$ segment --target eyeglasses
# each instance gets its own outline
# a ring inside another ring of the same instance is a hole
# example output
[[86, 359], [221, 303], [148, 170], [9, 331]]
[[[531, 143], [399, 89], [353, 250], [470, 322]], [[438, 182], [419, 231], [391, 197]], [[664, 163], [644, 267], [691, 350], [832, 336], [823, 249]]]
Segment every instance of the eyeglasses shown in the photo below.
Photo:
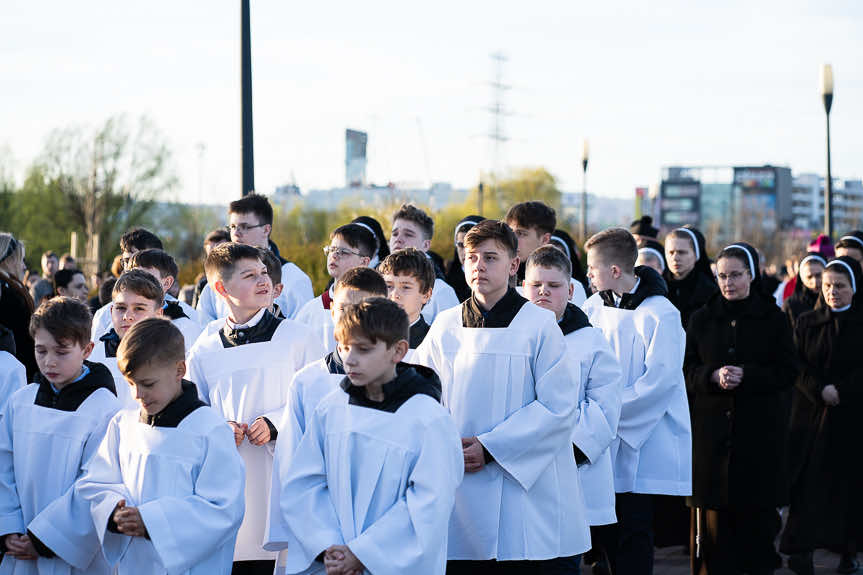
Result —
[[748, 272], [740, 272], [736, 271], [729, 274], [719, 273], [718, 272], [717, 277], [718, 281], [726, 282], [730, 280], [734, 282], [739, 280], [748, 274]]
[[340, 258], [349, 256], [350, 255], [364, 257], [362, 253], [344, 248], [332, 246], [323, 246], [323, 250], [326, 256], [332, 255], [336, 256]]
[[263, 224], [251, 225], [244, 223], [238, 224], [230, 224], [225, 227], [230, 233], [234, 233], [238, 231], [242, 233], [245, 233], [252, 229], [263, 227], [268, 224]]

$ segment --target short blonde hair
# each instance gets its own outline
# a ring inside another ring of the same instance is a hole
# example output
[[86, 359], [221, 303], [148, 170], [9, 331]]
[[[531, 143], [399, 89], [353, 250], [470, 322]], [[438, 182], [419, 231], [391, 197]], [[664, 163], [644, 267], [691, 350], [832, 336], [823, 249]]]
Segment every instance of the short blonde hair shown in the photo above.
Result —
[[170, 320], [159, 318], [147, 318], [132, 325], [123, 337], [117, 350], [117, 364], [121, 373], [127, 376], [143, 365], [153, 362], [161, 364], [178, 362], [184, 360], [185, 354], [185, 344], [183, 335], [177, 327], [172, 324]]
[[595, 250], [603, 262], [610, 265], [618, 265], [625, 273], [632, 273], [638, 256], [638, 248], [634, 236], [627, 230], [623, 228], [609, 228], [598, 233], [589, 238], [585, 245], [585, 251]]

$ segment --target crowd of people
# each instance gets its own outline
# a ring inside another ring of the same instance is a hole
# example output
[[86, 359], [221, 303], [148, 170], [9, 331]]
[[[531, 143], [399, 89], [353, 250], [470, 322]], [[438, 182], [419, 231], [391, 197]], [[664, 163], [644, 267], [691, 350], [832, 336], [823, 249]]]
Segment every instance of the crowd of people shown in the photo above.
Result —
[[703, 233], [688, 225], [661, 234], [648, 217], [594, 234], [580, 247], [558, 224], [554, 209], [536, 200], [513, 205], [500, 222], [469, 214], [452, 229], [453, 255], [448, 262], [430, 250], [436, 223], [426, 211], [406, 203], [393, 216], [388, 238], [376, 219], [364, 215], [334, 229], [322, 253], [331, 282], [316, 298], [309, 277], [270, 241], [274, 213], [266, 197], [252, 194], [230, 204], [226, 229], [212, 231], [204, 240], [204, 272], [195, 285], [180, 289], [178, 265], [155, 234], [139, 227], [122, 235], [111, 276], [91, 299], [85, 276], [71, 257], [42, 254], [41, 272], [25, 270], [26, 243], [6, 232], [0, 235], [0, 573], [180, 574], [575, 574], [588, 564], [597, 575], [652, 574], [656, 545], [687, 544], [697, 574], [771, 574], [787, 560], [797, 575], [813, 574], [813, 550], [836, 551], [838, 573], [856, 572], [863, 496], [858, 488], [863, 458], [854, 438], [863, 409], [863, 310], [856, 291], [863, 286], [863, 231], [849, 232], [834, 245], [822, 236], [787, 266], [786, 278], [770, 278], [758, 248], [739, 240], [710, 255]]

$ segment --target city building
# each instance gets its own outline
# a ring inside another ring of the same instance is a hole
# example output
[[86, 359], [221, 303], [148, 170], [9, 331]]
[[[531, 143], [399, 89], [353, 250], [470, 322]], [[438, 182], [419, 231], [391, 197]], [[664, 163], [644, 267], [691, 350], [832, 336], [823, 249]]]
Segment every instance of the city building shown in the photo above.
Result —
[[[824, 201], [824, 191], [827, 179], [817, 174], [806, 173], [794, 176], [792, 190], [792, 215], [794, 228], [806, 230], [819, 230], [823, 228]], [[833, 178], [833, 227], [837, 234], [863, 227], [863, 180], [843, 180]]]

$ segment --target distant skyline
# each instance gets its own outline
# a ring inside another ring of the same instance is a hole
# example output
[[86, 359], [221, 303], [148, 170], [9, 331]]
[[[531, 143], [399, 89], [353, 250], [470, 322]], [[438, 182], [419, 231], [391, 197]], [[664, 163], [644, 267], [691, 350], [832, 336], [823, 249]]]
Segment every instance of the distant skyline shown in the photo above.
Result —
[[[252, 34], [256, 188], [266, 194], [294, 179], [303, 190], [338, 186], [344, 183], [344, 129], [351, 128], [369, 132], [369, 183], [447, 181], [457, 187], [472, 187], [492, 165], [488, 132], [493, 51], [508, 55], [503, 81], [512, 85], [503, 103], [515, 114], [507, 119], [501, 165], [512, 167], [543, 166], [557, 177], [563, 191], [580, 191], [582, 139], [590, 139], [589, 191], [607, 197], [632, 197], [635, 187], [658, 182], [662, 165], [774, 164], [822, 174], [825, 170], [824, 113], [818, 89], [821, 63], [832, 63], [837, 87], [831, 115], [833, 174], [845, 178], [863, 177], [863, 2], [824, 0], [692, 2], [683, 1], [599, 3], [582, 1], [405, 3], [401, 2], [303, 3], [260, 0], [252, 2]], [[95, 0], [85, 3], [10, 1], [0, 12], [0, 64], [6, 83], [0, 114], [0, 154], [9, 154], [18, 182], [52, 129], [71, 125], [98, 126], [111, 115], [126, 114], [131, 121], [146, 113], [166, 136], [181, 184], [177, 201], [225, 203], [240, 195], [239, 3], [205, 1], [122, 3]], [[202, 157], [204, 197], [199, 197], [199, 143], [207, 147]]]

